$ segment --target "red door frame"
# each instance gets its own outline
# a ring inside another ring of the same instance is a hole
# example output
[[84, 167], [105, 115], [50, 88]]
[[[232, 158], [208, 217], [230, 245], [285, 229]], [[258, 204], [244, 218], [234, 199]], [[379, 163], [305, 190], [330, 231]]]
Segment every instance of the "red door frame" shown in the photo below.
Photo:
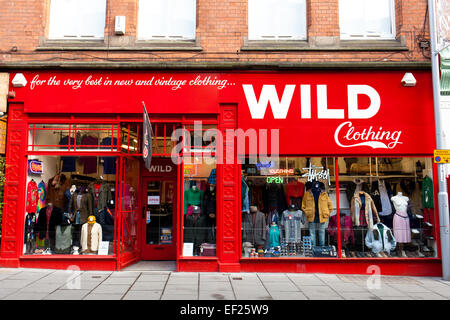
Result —
[[140, 223], [139, 232], [141, 233], [139, 242], [140, 250], [140, 260], [171, 260], [175, 261], [177, 256], [178, 226], [177, 224], [179, 211], [178, 198], [177, 192], [174, 187], [174, 193], [172, 205], [173, 206], [172, 221], [172, 245], [164, 244], [153, 244], [155, 245], [146, 244], [146, 214], [147, 202], [146, 204], [147, 191], [146, 187], [149, 181], [166, 181], [173, 182], [175, 188], [177, 181], [176, 177], [170, 177], [168, 178], [147, 176], [142, 178], [140, 187], [141, 199], [139, 208], [142, 214], [139, 218]]

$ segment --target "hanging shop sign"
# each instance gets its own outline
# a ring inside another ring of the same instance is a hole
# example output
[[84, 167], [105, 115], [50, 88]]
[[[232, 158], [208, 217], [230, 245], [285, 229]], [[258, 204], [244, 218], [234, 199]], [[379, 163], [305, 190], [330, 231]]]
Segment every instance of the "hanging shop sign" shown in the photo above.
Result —
[[28, 173], [31, 174], [39, 175], [43, 174], [43, 162], [38, 160], [34, 160], [34, 159], [32, 160], [28, 160]]

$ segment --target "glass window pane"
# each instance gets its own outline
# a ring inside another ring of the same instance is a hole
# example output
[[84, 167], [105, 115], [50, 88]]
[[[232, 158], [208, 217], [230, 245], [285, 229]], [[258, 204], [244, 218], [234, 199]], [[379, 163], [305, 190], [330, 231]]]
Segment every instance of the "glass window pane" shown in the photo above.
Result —
[[104, 38], [104, 32], [106, 12], [106, 0], [52, 0], [50, 6], [49, 38], [53, 39], [76, 38]]
[[138, 39], [195, 39], [196, 19], [196, 0], [139, 0], [138, 27]]
[[[104, 174], [95, 173], [89, 174], [62, 172], [61, 165], [75, 165], [75, 159], [70, 159], [57, 156], [28, 156], [26, 204], [25, 209], [24, 254], [92, 254], [109, 255], [114, 253], [115, 201], [116, 170]], [[105, 166], [101, 164], [98, 169], [100, 173]], [[99, 157], [95, 157], [94, 164], [99, 163]]]
[[216, 256], [216, 214], [217, 210], [216, 199], [216, 163], [214, 158], [206, 157], [193, 157], [191, 158], [184, 158], [183, 165], [184, 170], [183, 199], [183, 212], [184, 216], [183, 235], [183, 256]]
[[155, 180], [147, 182], [147, 205], [146, 244], [171, 245], [173, 242], [173, 198], [176, 187], [172, 181]]
[[253, 163], [252, 159], [247, 159], [242, 168], [241, 190], [242, 194], [242, 221], [243, 257], [280, 257], [284, 258], [295, 257], [318, 257], [322, 256], [337, 257], [337, 246], [327, 229], [333, 215], [336, 215], [336, 205], [332, 195], [336, 192], [334, 158], [316, 157], [317, 158], [282, 157], [269, 161]]
[[392, 38], [395, 36], [393, 22], [393, 4], [392, 0], [339, 0], [339, 13], [341, 36], [344, 38], [366, 38], [370, 37], [385, 38]]
[[415, 258], [436, 256], [434, 197], [433, 189], [432, 158], [384, 158], [366, 157], [364, 158], [339, 158], [340, 216], [342, 247], [347, 257], [402, 257]]
[[303, 0], [286, 0], [282, 1], [268, 0], [249, 0], [248, 7], [248, 18], [249, 40], [270, 39], [306, 39], [306, 2]]

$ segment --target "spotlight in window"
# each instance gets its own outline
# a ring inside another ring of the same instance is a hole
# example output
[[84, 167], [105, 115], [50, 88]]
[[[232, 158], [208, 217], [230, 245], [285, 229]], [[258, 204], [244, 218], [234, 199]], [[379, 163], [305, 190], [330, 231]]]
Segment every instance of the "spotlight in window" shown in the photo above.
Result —
[[408, 87], [412, 87], [416, 85], [417, 82], [415, 78], [412, 73], [405, 73], [401, 81], [402, 86]]

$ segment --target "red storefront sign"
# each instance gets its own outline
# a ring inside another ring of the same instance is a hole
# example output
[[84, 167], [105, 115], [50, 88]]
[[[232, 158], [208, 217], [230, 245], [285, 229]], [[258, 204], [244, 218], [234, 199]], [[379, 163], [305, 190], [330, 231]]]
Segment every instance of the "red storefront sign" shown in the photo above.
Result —
[[266, 73], [151, 73], [93, 72], [63, 73], [53, 72], [24, 74], [28, 82], [24, 88], [15, 88], [17, 100], [25, 101], [25, 113], [135, 113], [141, 113], [141, 102], [145, 100], [150, 114], [218, 114], [219, 103], [238, 103], [238, 127], [247, 133], [254, 129], [259, 139], [266, 138], [258, 133], [266, 129], [270, 155], [271, 129], [277, 129], [279, 136], [279, 154], [290, 155], [357, 154], [361, 155], [376, 154], [384, 155], [431, 154], [434, 148], [434, 119], [432, 103], [431, 76], [427, 71], [414, 71], [417, 82], [416, 87], [402, 87], [401, 82], [404, 72], [396, 71], [377, 71], [365, 72], [350, 72]]

